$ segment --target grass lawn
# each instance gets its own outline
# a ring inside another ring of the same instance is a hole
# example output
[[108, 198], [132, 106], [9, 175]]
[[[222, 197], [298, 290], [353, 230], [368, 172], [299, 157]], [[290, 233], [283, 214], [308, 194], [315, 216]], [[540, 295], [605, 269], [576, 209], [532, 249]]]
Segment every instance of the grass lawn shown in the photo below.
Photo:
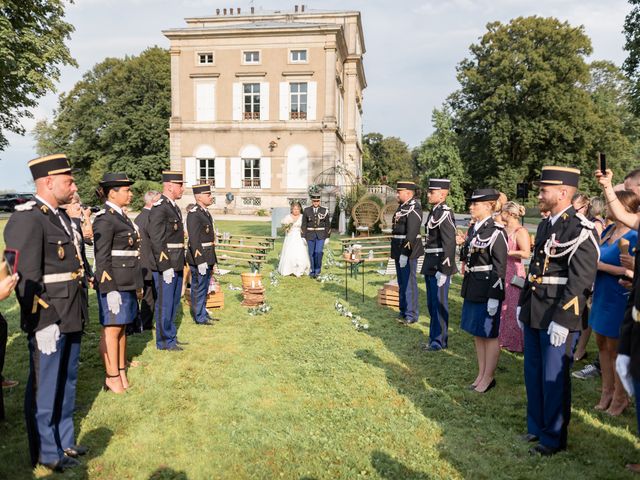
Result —
[[[568, 451], [548, 459], [532, 458], [517, 437], [525, 431], [525, 393], [522, 376], [523, 356], [503, 353], [497, 374], [497, 387], [484, 396], [465, 389], [475, 377], [475, 357], [472, 338], [459, 330], [459, 277], [451, 291], [450, 350], [430, 355], [417, 350], [427, 331], [426, 298], [421, 284], [421, 323], [405, 328], [394, 321], [396, 313], [376, 305], [376, 291], [387, 279], [367, 266], [365, 302], [361, 303], [360, 278], [350, 282], [349, 307], [368, 322], [369, 330], [357, 332], [349, 320], [336, 314], [333, 301], [344, 296], [341, 268], [330, 269], [341, 281], [321, 284], [310, 279], [283, 278], [277, 287], [269, 285], [268, 275], [276, 266], [280, 241], [262, 272], [267, 279], [267, 298], [273, 309], [268, 315], [251, 317], [240, 304], [240, 293], [228, 289], [229, 282], [239, 287], [241, 266], [222, 278], [227, 303], [215, 327], [197, 327], [186, 310], [179, 318], [179, 337], [190, 344], [180, 353], [158, 352], [150, 334], [130, 337], [130, 354], [142, 364], [130, 370], [131, 390], [121, 397], [100, 391], [104, 373], [97, 352], [99, 329], [94, 295], [91, 299], [92, 320], [83, 339], [76, 421], [79, 442], [92, 448], [81, 469], [67, 472], [55, 478], [144, 479], [276, 478], [293, 479], [415, 479], [498, 478], [537, 479], [634, 478], [622, 468], [627, 461], [640, 461], [633, 408], [617, 419], [592, 410], [599, 397], [600, 381], [574, 381], [574, 399]], [[4, 376], [20, 380], [20, 387], [6, 395], [8, 421], [0, 425], [0, 479], [47, 477], [47, 471], [30, 469], [22, 410], [22, 401], [28, 361], [25, 337], [19, 332], [18, 309], [12, 298], [0, 305], [11, 326]], [[220, 230], [269, 235], [269, 223], [217, 222]], [[589, 357], [596, 355], [592, 344]]]

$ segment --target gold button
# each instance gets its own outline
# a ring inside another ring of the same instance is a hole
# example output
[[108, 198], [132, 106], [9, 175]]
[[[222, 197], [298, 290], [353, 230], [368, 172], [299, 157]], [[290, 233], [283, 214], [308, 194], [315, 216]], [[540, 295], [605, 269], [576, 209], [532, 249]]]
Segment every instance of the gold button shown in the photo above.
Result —
[[541, 264], [538, 262], [535, 263], [537, 267], [538, 266]]
[[537, 287], [533, 286], [531, 287], [532, 291], [535, 291], [537, 289], [535, 288]]
[[123, 264], [122, 267], [125, 267], [127, 265]]

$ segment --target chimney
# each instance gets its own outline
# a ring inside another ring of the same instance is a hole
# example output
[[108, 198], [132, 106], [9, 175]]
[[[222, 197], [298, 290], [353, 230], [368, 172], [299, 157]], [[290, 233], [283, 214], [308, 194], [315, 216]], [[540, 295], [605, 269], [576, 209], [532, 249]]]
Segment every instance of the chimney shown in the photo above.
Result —
[[297, 13], [298, 13], [299, 8], [298, 5], [295, 5], [294, 8], [294, 12]]
[[230, 15], [233, 15], [234, 13], [234, 8], [230, 8]]
[[241, 13], [241, 9], [239, 6], [237, 9], [237, 14], [240, 15]]
[[255, 9], [252, 5], [251, 10], [251, 14], [254, 14], [255, 13]]
[[305, 6], [303, 3], [301, 6], [301, 12], [304, 12], [305, 10]]
[[227, 15], [227, 10], [225, 7], [223, 10], [223, 14], [226, 15]]
[[220, 10], [218, 7], [216, 10], [216, 15], [220, 15]]

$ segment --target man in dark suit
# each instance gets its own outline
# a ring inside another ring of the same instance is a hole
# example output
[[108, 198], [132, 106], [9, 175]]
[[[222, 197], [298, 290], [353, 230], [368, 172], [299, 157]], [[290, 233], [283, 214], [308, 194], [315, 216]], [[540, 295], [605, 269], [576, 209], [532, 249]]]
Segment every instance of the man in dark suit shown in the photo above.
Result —
[[575, 346], [582, 327], [582, 313], [595, 278], [599, 256], [599, 247], [593, 223], [572, 208], [571, 200], [577, 190], [580, 173], [577, 169], [562, 167], [543, 167], [538, 198], [541, 210], [550, 212], [550, 216], [539, 224], [528, 274], [519, 301], [517, 320], [524, 332], [524, 370], [527, 395], [527, 432], [522, 439], [531, 442], [539, 442], [529, 453], [549, 456], [567, 448], [567, 433], [571, 410], [571, 392], [570, 371]]
[[213, 220], [208, 210], [213, 201], [210, 184], [201, 184], [192, 186], [196, 204], [187, 214], [187, 231], [188, 235], [187, 262], [190, 266], [191, 276], [191, 313], [196, 324], [203, 325], [212, 325], [206, 307], [206, 303], [212, 267], [217, 263], [214, 243], [215, 235]]
[[153, 278], [154, 262], [148, 230], [149, 226], [150, 211], [153, 205], [160, 197], [160, 193], [156, 191], [148, 191], [144, 197], [145, 205], [134, 221], [138, 228], [141, 241], [141, 253], [140, 258], [144, 283], [143, 292], [139, 314], [137, 321], [139, 330], [150, 330], [153, 328], [154, 306], [157, 295]]
[[451, 278], [457, 271], [455, 260], [456, 244], [456, 233], [454, 213], [446, 203], [450, 185], [450, 180], [444, 179], [429, 179], [428, 201], [433, 206], [425, 224], [426, 242], [425, 256], [421, 272], [425, 277], [427, 296], [427, 305], [430, 317], [430, 323], [429, 342], [422, 347], [427, 351], [438, 351], [448, 347], [448, 322], [449, 318], [448, 295]]
[[154, 203], [149, 215], [148, 230], [154, 264], [153, 277], [157, 292], [158, 300], [155, 305], [156, 333], [156, 345], [159, 350], [179, 351], [183, 350], [178, 341], [175, 320], [178, 310], [182, 291], [183, 271], [185, 263], [184, 230], [181, 211], [175, 201], [181, 198], [184, 190], [182, 172], [172, 171], [164, 171], [162, 175], [163, 185], [163, 193], [159, 200]]
[[422, 221], [422, 210], [419, 200], [415, 198], [417, 187], [415, 183], [410, 181], [398, 181], [397, 186], [397, 197], [399, 205], [393, 217], [391, 248], [391, 258], [395, 259], [395, 264], [399, 287], [399, 306], [400, 310], [398, 321], [405, 324], [411, 324], [418, 322], [418, 303], [417, 268], [418, 258], [424, 254], [424, 249], [420, 233]]
[[86, 453], [87, 449], [75, 444], [73, 418], [82, 332], [88, 317], [87, 286], [79, 242], [79, 235], [66, 213], [58, 206], [70, 203], [73, 195], [77, 190], [68, 160], [64, 154], [55, 154], [29, 161], [29, 166], [36, 185], [36, 199], [23, 205], [11, 217], [4, 232], [6, 246], [19, 251], [18, 271], [20, 278], [16, 292], [21, 312], [21, 327], [27, 334], [30, 357], [30, 371], [26, 389], [25, 412], [31, 459], [34, 466], [39, 463], [57, 471], [80, 465], [75, 457]]
[[328, 209], [320, 205], [320, 194], [311, 194], [312, 206], [304, 208], [301, 229], [301, 236], [306, 239], [307, 243], [310, 260], [310, 278], [316, 278], [320, 275], [322, 266], [323, 251], [325, 244], [328, 244], [331, 231], [331, 220], [328, 213]]

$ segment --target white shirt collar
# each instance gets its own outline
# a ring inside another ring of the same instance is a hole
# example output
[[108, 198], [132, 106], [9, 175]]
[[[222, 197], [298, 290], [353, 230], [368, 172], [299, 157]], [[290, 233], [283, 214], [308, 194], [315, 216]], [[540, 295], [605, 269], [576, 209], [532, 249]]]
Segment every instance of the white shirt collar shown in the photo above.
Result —
[[35, 196], [38, 200], [44, 204], [55, 214], [59, 213], [57, 208], [53, 208], [50, 204], [41, 197], [39, 195], [35, 195]]
[[553, 216], [549, 217], [552, 227], [553, 226], [561, 215], [566, 212], [570, 207], [571, 209], [571, 205], [565, 208], [565, 209]]
[[483, 224], [487, 221], [493, 217], [489, 216], [477, 222], [474, 225], [474, 232], [477, 232]]
[[167, 196], [165, 195], [164, 195], [167, 199], [172, 205], [173, 206], [175, 207], [176, 205], [175, 201]]
[[105, 204], [110, 207], [112, 208], [119, 213], [119, 214], [124, 216], [122, 209], [116, 205], [109, 201], [106, 201]]

